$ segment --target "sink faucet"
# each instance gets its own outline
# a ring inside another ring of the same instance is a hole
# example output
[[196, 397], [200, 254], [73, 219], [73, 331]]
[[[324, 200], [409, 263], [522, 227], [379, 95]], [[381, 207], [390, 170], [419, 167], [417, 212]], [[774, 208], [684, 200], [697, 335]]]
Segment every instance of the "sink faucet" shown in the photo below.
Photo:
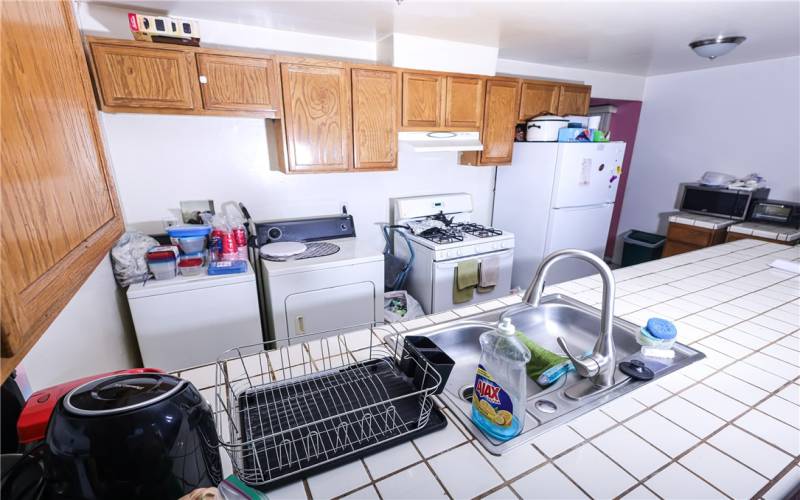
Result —
[[[602, 259], [589, 252], [576, 249], [563, 249], [555, 252], [544, 258], [522, 300], [533, 307], [538, 307], [542, 296], [546, 276], [551, 267], [559, 261], [569, 258], [576, 258], [592, 264], [600, 273], [603, 284], [603, 293], [600, 332], [591, 354], [581, 360], [573, 355], [568, 347], [565, 338], [560, 335], [557, 340], [558, 344], [574, 365], [579, 375], [586, 378], [591, 378], [593, 388], [587, 388], [587, 393], [614, 386], [614, 374], [616, 370], [616, 361], [613, 337], [613, 310], [615, 294], [615, 280], [609, 267]], [[581, 397], [588, 395], [584, 393]]]

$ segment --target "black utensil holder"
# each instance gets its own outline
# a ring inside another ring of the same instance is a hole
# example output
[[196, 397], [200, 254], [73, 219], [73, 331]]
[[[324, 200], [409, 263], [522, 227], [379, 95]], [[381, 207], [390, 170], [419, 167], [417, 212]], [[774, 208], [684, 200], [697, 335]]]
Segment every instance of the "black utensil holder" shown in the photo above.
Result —
[[428, 365], [439, 375], [440, 381], [433, 394], [440, 394], [443, 390], [455, 363], [452, 359], [431, 340], [427, 337], [421, 336], [405, 336], [404, 341], [404, 351], [400, 361], [400, 369], [407, 376], [412, 378], [416, 389], [431, 389], [436, 382], [436, 377], [434, 377], [422, 367]]

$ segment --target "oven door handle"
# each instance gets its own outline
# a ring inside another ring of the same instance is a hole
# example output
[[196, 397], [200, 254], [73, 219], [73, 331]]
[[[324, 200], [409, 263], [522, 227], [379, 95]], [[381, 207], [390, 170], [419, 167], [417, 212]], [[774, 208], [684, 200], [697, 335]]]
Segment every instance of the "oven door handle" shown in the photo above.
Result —
[[497, 256], [501, 258], [508, 256], [510, 257], [513, 253], [513, 249], [503, 249], [474, 255], [455, 258], [450, 260], [442, 261], [437, 261], [435, 264], [436, 267], [442, 269], [454, 269], [458, 263], [470, 260], [476, 260], [481, 261], [487, 257], [493, 256]]

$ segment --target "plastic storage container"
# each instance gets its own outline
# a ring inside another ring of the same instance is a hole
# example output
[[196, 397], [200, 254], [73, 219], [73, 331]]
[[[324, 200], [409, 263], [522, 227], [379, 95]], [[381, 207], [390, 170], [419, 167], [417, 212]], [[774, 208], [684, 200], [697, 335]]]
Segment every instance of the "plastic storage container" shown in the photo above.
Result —
[[170, 238], [173, 244], [177, 245], [184, 254], [190, 254], [204, 251], [206, 248], [206, 236], [192, 236], [190, 237], [182, 237]]
[[203, 252], [190, 255], [185, 255], [181, 257], [178, 266], [181, 275], [186, 276], [192, 276], [202, 274], [205, 272], [205, 257]]
[[508, 317], [495, 330], [483, 333], [480, 337], [482, 351], [476, 375], [472, 400], [472, 422], [489, 437], [502, 441], [510, 439], [520, 433], [524, 427], [526, 410], [527, 380], [526, 365], [531, 355], [529, 349], [516, 338], [516, 329]]
[[164, 259], [162, 260], [148, 260], [148, 266], [155, 279], [160, 280], [175, 278], [177, 271], [176, 259]]
[[621, 263], [622, 267], [638, 264], [658, 259], [661, 257], [662, 252], [666, 237], [661, 235], [635, 230], [627, 231], [623, 236], [623, 254]]
[[146, 258], [150, 272], [154, 275], [155, 279], [160, 280], [175, 278], [177, 271], [178, 249], [173, 246], [166, 245], [151, 248], [147, 253]]

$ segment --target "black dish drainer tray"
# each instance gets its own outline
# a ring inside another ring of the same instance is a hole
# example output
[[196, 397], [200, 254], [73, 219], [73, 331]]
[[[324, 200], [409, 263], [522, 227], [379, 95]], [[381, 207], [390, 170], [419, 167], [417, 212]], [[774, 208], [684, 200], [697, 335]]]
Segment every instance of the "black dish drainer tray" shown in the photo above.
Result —
[[262, 490], [270, 489], [342, 465], [445, 427], [448, 421], [428, 396], [419, 394], [411, 379], [400, 371], [390, 357], [368, 360], [324, 373], [249, 389], [238, 396], [239, 419], [243, 442], [253, 443], [241, 457], [244, 468], [251, 471], [260, 470], [264, 480], [252, 486]]

